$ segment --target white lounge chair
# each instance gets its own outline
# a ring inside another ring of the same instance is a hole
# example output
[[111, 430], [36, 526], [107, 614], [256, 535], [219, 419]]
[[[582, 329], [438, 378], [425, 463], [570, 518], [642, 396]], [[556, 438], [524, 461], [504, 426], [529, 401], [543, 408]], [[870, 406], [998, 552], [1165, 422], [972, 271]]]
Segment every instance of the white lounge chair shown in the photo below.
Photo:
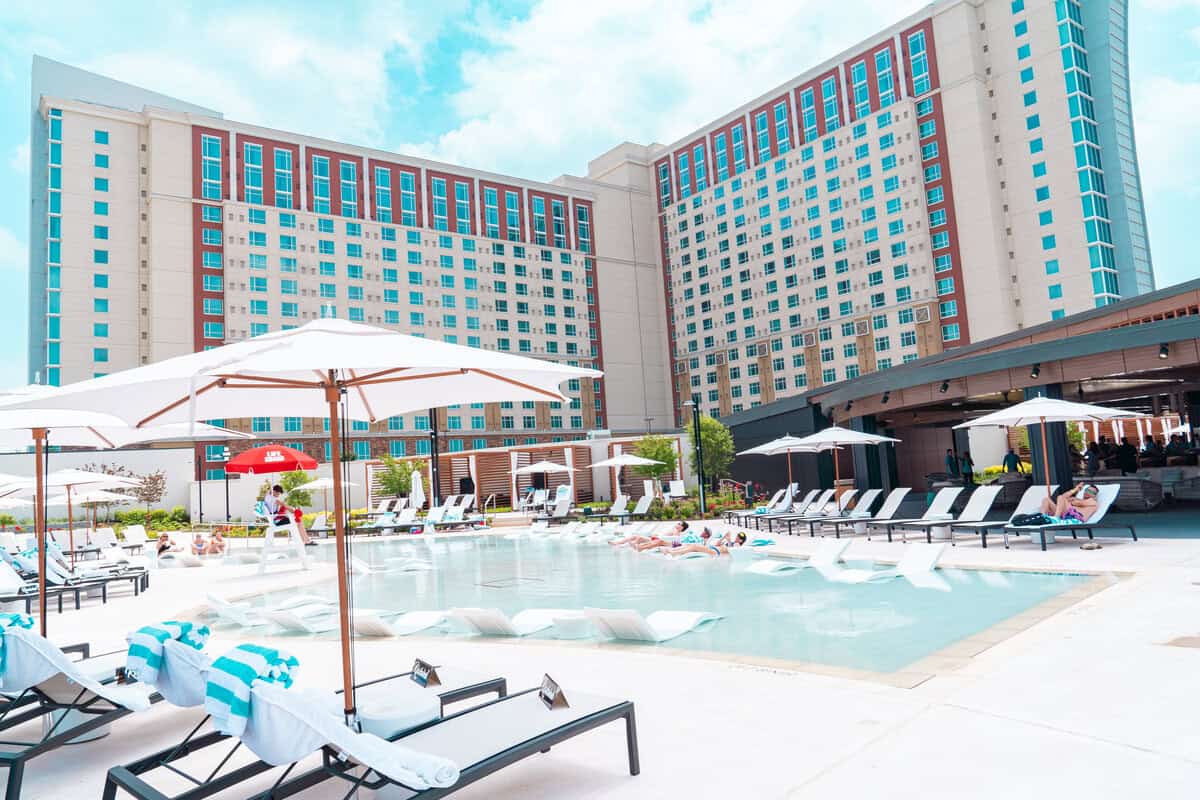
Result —
[[1119, 494], [1121, 484], [1095, 484], [1097, 488], [1097, 508], [1086, 522], [1074, 524], [1062, 524], [1035, 526], [1026, 526], [1008, 525], [1003, 530], [1005, 548], [1009, 548], [1009, 536], [1028, 535], [1040, 543], [1041, 549], [1045, 552], [1048, 541], [1052, 541], [1055, 533], [1071, 533], [1073, 539], [1077, 539], [1079, 530], [1087, 532], [1089, 540], [1094, 539], [1093, 530], [1117, 529], [1129, 531], [1133, 541], [1137, 541], [1137, 535], [1134, 526], [1128, 523], [1103, 523], [1104, 518]]
[[[204, 748], [231, 740], [217, 732], [187, 739], [156, 754], [109, 771], [104, 796], [113, 798], [118, 788], [141, 800], [173, 800], [143, 777], [163, 769], [190, 779], [174, 797], [199, 800], [219, 794], [278, 765], [292, 764], [269, 788], [280, 797], [292, 796], [331, 778], [349, 782], [352, 795], [359, 787], [386, 788], [389, 796], [409, 798], [443, 797], [517, 761], [537, 754], [607, 722], [625, 720], [630, 773], [640, 772], [633, 703], [603, 699], [566, 688], [564, 704], [549, 709], [536, 688], [508, 695], [502, 679], [447, 689], [452, 671], [438, 666], [439, 685], [422, 688], [402, 674], [356, 689], [362, 734], [354, 732], [342, 720], [340, 696], [330, 692], [291, 689], [260, 682], [251, 691], [251, 721], [240, 741], [261, 760], [255, 763], [223, 761], [213, 773], [190, 776], [174, 763]], [[502, 698], [439, 719], [438, 708], [414, 692], [434, 694], [443, 706], [450, 701], [497, 691]], [[324, 749], [325, 757], [317, 767], [296, 771], [294, 763]], [[344, 785], [333, 794], [346, 794]]]
[[[264, 619], [289, 632], [313, 635], [337, 630], [340, 624], [340, 619], [337, 607], [326, 603], [299, 606], [281, 610], [263, 610], [259, 612]], [[357, 608], [351, 611], [351, 625], [355, 632], [368, 636], [387, 636], [395, 634], [382, 618], [383, 611]]]
[[[7, 740], [0, 768], [8, 768], [5, 800], [19, 800], [24, 773], [30, 760], [67, 744], [96, 738], [103, 735], [111, 724], [129, 713], [146, 710], [157, 697], [152, 696], [150, 688], [142, 684], [116, 685], [116, 668], [124, 665], [125, 653], [121, 652], [91, 658], [88, 646], [60, 648], [31, 630], [11, 626], [4, 633], [5, 662], [0, 678], [0, 692], [9, 696], [13, 713], [0, 716], [0, 739]], [[40, 719], [44, 733], [31, 738], [28, 726]], [[82, 654], [84, 661], [72, 661], [67, 655], [72, 652]]]
[[946, 547], [944, 543], [931, 544], [915, 543], [907, 546], [902, 557], [895, 567], [879, 570], [847, 569], [839, 571], [829, 576], [831, 580], [841, 583], [857, 584], [883, 581], [901, 577], [907, 578], [916, 583], [921, 581], [921, 577], [932, 574]]
[[553, 627], [558, 619], [569, 620], [582, 618], [583, 614], [579, 610], [537, 608], [520, 611], [510, 619], [504, 612], [494, 608], [452, 608], [448, 615], [481, 635], [522, 637]]
[[628, 499], [623, 493], [618, 493], [609, 508], [598, 516], [602, 518], [614, 518], [621, 519], [628, 516]]
[[123, 548], [133, 551], [141, 550], [146, 546], [149, 540], [147, 533], [143, 525], [134, 524], [126, 526], [122, 533], [124, 539]]
[[755, 561], [744, 570], [749, 573], [764, 575], [778, 575], [810, 568], [821, 570], [835, 569], [845, 551], [850, 546], [850, 541], [842, 542], [839, 538], [823, 540], [812, 555], [806, 560], [767, 558]]
[[722, 618], [719, 614], [704, 612], [661, 610], [644, 617], [638, 611], [630, 609], [612, 609], [584, 608], [584, 615], [592, 622], [602, 635], [613, 639], [659, 643], [667, 641], [692, 631], [704, 623]]
[[896, 526], [906, 523], [945, 520], [958, 496], [962, 492], [964, 487], [945, 487], [939, 490], [922, 516], [917, 518], [877, 520], [867, 522], [868, 538], [871, 530], [882, 527], [886, 530], [888, 541], [892, 542], [892, 534]]
[[568, 517], [571, 506], [571, 499], [568, 494], [559, 498], [548, 515], [539, 519], [551, 522], [558, 521], [565, 521]]
[[840, 538], [841, 530], [847, 526], [851, 527], [862, 526], [862, 530], [869, 532], [868, 526], [872, 523], [881, 523], [893, 519], [901, 504], [911, 490], [907, 488], [896, 488], [889, 493], [877, 512], [873, 515], [867, 513], [859, 514], [857, 508], [844, 519], [836, 520], [826, 520], [823, 524], [827, 527], [832, 527], [836, 537]]
[[1059, 486], [1055, 484], [1048, 487], [1041, 485], [1032, 485], [1025, 490], [1010, 516], [1007, 520], [978, 521], [974, 522], [956, 522], [951, 524], [952, 533], [957, 532], [964, 532], [975, 533], [981, 536], [983, 548], [987, 548], [987, 536], [990, 531], [1001, 529], [1011, 525], [1013, 519], [1019, 515], [1036, 513], [1040, 510], [1042, 500], [1058, 490]]
[[669, 499], [683, 498], [687, 496], [687, 493], [684, 481], [680, 480], [671, 480], [668, 486], [668, 490], [665, 495]]
[[[828, 503], [828, 499], [832, 496], [832, 490], [827, 490], [828, 496], [824, 494], [825, 504], [819, 502], [811, 504], [812, 511], [803, 513], [786, 513], [778, 515], [771, 515], [767, 520], [768, 531], [774, 531], [775, 524], [787, 525], [788, 535], [792, 535], [794, 524], [807, 524], [810, 530], [810, 536], [815, 536], [815, 528], [823, 524], [825, 520], [839, 518], [845, 514], [846, 510], [857, 495], [857, 489], [851, 489], [844, 492], [836, 500], [834, 508], [824, 511], [819, 510]], [[880, 490], [870, 490], [864, 497], [873, 492], [877, 494]], [[870, 495], [872, 503], [874, 495]]]
[[945, 527], [950, 531], [951, 537], [950, 541], [953, 546], [953, 528], [954, 524], [976, 523], [985, 519], [996, 499], [1004, 487], [998, 484], [975, 487], [966, 504], [955, 520], [951, 521], [926, 520], [911, 522], [902, 522], [895, 525], [903, 531], [912, 530], [925, 531], [928, 544], [932, 542], [932, 532], [934, 528]]
[[[782, 503], [786, 495], [790, 498], [789, 486], [777, 491], [768, 502], [765, 506], [765, 513], [770, 513], [782, 510]], [[733, 523], [747, 518], [759, 514], [756, 508], [746, 510], [734, 510], [725, 512], [724, 516], [725, 521]], [[815, 489], [812, 494], [815, 495]]]

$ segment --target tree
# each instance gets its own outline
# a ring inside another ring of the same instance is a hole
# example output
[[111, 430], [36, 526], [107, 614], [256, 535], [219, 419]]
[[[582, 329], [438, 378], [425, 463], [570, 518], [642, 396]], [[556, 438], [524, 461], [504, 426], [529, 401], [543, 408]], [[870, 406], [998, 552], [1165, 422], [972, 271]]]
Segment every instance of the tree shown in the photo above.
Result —
[[385, 495], [397, 497], [408, 495], [411, 490], [413, 472], [420, 472], [421, 466], [419, 462], [399, 461], [390, 456], [382, 456], [383, 467], [376, 474], [376, 478], [382, 491]]
[[312, 502], [310, 490], [296, 488], [309, 481], [308, 474], [301, 469], [280, 474], [276, 480], [269, 479], [260, 486], [257, 499], [262, 500], [274, 484], [279, 484], [284, 492], [283, 503], [290, 507], [303, 507], [310, 506]]
[[676, 468], [678, 452], [673, 438], [660, 435], [645, 435], [635, 444], [635, 455], [663, 463], [631, 467], [635, 474], [644, 477], [654, 478], [656, 487], [656, 495], [660, 477], [666, 474], [673, 474]]
[[[97, 472], [103, 474], [131, 478], [139, 477], [129, 469], [119, 464], [97, 464], [87, 464], [82, 468], [86, 471]], [[110, 502], [89, 504], [95, 511], [97, 519], [103, 517], [106, 521], [111, 519], [112, 506], [116, 503]], [[134, 496], [133, 489], [126, 487], [108, 489], [107, 491]]]
[[131, 489], [133, 496], [140, 502], [146, 505], [147, 511], [151, 510], [150, 506], [160, 501], [166, 492], [166, 480], [165, 473], [161, 470], [138, 476], [141, 482]]
[[[708, 415], [700, 415], [700, 436], [703, 453], [703, 473], [710, 486], [717, 486], [720, 479], [729, 476], [731, 465], [735, 454], [733, 439], [727, 427], [718, 420]], [[687, 429], [688, 442], [691, 447], [689, 462], [692, 470], [697, 472], [697, 464], [695, 443], [696, 439], [693, 427], [689, 422]]]

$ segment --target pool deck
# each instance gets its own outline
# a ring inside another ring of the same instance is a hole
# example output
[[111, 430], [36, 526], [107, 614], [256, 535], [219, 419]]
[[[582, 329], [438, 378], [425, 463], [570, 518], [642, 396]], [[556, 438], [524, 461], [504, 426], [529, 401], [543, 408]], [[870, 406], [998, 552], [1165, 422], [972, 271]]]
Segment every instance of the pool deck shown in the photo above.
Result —
[[[533, 686], [548, 672], [570, 693], [574, 689], [636, 701], [643, 774], [633, 779], [625, 772], [623, 730], [612, 724], [493, 775], [455, 795], [464, 798], [961, 798], [1129, 798], [1194, 798], [1200, 783], [1200, 725], [1196, 724], [1200, 642], [1171, 642], [1200, 634], [1200, 539], [1148, 539], [1135, 543], [1126, 538], [1099, 538], [1104, 548], [1087, 552], [1064, 540], [1044, 553], [1025, 540], [1008, 550], [964, 539], [946, 551], [941, 566], [1076, 571], [1116, 576], [1058, 603], [1034, 609], [932, 659], [920, 680], [889, 682], [654, 652], [653, 647], [563, 646], [547, 641], [448, 639], [360, 640], [355, 647], [359, 679], [382, 676], [418, 658], [506, 675], [512, 688]], [[116, 645], [133, 626], [187, 612], [209, 591], [235, 596], [332, 576], [324, 564], [306, 573], [278, 568], [262, 579], [251, 566], [216, 566], [156, 573], [149, 593], [50, 617], [52, 637], [63, 643], [82, 640]], [[27, 771], [24, 797], [51, 800], [98, 796], [106, 768], [163, 747], [196, 723], [197, 712], [161, 706], [119, 722], [108, 738], [34, 760]], [[338, 653], [332, 639], [277, 638], [302, 660], [302, 684], [336, 685]], [[896, 561], [904, 545], [854, 537], [846, 558]], [[779, 554], [807, 555], [819, 541], [805, 536], [780, 537]], [[339, 797], [334, 786], [310, 790], [303, 797]], [[236, 633], [224, 627], [215, 634], [230, 642]]]

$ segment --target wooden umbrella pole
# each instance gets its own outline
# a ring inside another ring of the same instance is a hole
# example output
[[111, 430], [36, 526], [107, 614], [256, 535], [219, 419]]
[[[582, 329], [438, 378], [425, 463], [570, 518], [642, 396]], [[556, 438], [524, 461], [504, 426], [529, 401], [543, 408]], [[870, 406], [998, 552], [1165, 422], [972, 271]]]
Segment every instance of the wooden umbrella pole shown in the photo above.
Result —
[[341, 443], [338, 413], [339, 394], [334, 372], [330, 369], [326, 395], [329, 408], [331, 447], [331, 462], [334, 499], [334, 517], [337, 557], [338, 603], [345, 719], [348, 725], [354, 724], [356, 714], [351, 657], [351, 635], [348, 587], [348, 567], [346, 555], [346, 534], [343, 507], [341, 469]]
[[792, 464], [792, 452], [789, 448], [786, 453], [788, 472], [788, 484], [789, 490], [791, 486], [793, 481]]
[[33, 429], [35, 448], [36, 502], [34, 513], [35, 527], [35, 539], [38, 550], [38, 601], [40, 632], [44, 638], [47, 634], [46, 558], [46, 548], [45, 541], [46, 535], [44, 509], [43, 505], [45, 488], [43, 471], [44, 449], [46, 428]]

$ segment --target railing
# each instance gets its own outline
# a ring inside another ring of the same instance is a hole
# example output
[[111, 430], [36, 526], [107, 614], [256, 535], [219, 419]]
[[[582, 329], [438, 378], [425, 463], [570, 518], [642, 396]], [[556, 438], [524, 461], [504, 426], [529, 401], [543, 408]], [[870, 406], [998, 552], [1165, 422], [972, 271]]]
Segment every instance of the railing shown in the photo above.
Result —
[[487, 510], [489, 505], [491, 505], [493, 514], [498, 504], [496, 493], [491, 493], [484, 502], [482, 511], [485, 516], [488, 512]]

